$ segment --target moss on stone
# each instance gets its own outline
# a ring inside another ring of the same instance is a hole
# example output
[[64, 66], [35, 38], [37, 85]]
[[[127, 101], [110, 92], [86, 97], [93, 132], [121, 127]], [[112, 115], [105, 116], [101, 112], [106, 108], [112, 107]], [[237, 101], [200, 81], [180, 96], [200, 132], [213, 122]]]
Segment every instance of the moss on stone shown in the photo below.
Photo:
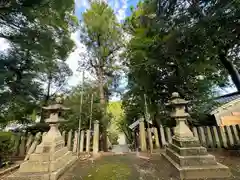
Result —
[[92, 169], [91, 170], [88, 174], [88, 176], [83, 179], [86, 180], [123, 180], [127, 180], [131, 174], [131, 168], [126, 164], [117, 162], [115, 163], [102, 164]]

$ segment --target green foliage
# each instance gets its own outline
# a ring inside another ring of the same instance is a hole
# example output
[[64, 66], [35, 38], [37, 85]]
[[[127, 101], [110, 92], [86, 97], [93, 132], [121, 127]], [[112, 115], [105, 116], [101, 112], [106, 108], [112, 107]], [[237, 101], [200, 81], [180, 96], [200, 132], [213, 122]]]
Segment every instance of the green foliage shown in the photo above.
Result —
[[[9, 160], [9, 156], [12, 152], [13, 154], [14, 146], [14, 141], [13, 143], [12, 138], [13, 134], [9, 132], [0, 132], [0, 159], [1, 163], [5, 162], [5, 161]], [[0, 168], [1, 166], [3, 164], [0, 164]]]
[[[73, 89], [71, 91], [67, 98], [65, 99], [64, 104], [71, 109], [70, 111], [66, 113], [65, 117], [68, 121], [69, 122], [63, 124], [63, 128], [66, 129], [78, 129], [78, 124], [80, 116], [81, 93], [82, 92], [83, 93], [82, 98], [83, 96], [82, 106], [82, 110], [81, 117], [82, 121], [81, 128], [85, 129], [89, 129], [91, 114], [91, 104], [92, 94], [93, 96], [92, 117], [92, 123], [91, 127], [93, 128], [93, 122], [96, 120], [100, 120], [102, 119], [102, 115], [100, 105], [99, 91], [95, 84], [91, 82], [85, 82], [83, 86], [83, 88], [82, 85], [80, 85]], [[108, 123], [110, 118], [110, 117], [109, 113], [107, 117], [108, 119]]]
[[124, 113], [122, 107], [122, 102], [120, 101], [116, 101], [114, 102], [109, 102], [107, 109], [107, 112], [112, 115], [111, 116], [110, 124], [108, 128], [108, 132], [110, 140], [112, 144], [117, 144], [118, 136], [119, 133], [122, 132], [121, 123], [122, 122], [124, 117]]
[[34, 134], [34, 135], [38, 133], [39, 132], [48, 132], [50, 127], [49, 128], [49, 124], [45, 123], [37, 123], [32, 126], [26, 128], [26, 131], [32, 133], [30, 134]]
[[[227, 52], [234, 46], [238, 44], [238, 40], [235, 40], [239, 33], [230, 34], [230, 29], [234, 30], [235, 25], [231, 25], [225, 23], [225, 13], [232, 21], [236, 21], [239, 4], [235, 2], [228, 6], [227, 2], [222, 4], [218, 3], [214, 4], [209, 1], [190, 2], [184, 1], [171, 1], [166, 4], [166, 0], [157, 0], [155, 1], [144, 1], [139, 3], [138, 6], [127, 19], [125, 23], [125, 29], [132, 37], [125, 52], [126, 64], [129, 68], [128, 75], [128, 91], [125, 95], [123, 102], [127, 122], [132, 122], [144, 115], [144, 106], [143, 95], [147, 95], [148, 110], [155, 123], [168, 123], [168, 110], [164, 104], [167, 103], [171, 93], [176, 91], [180, 93], [181, 97], [191, 101], [188, 110], [195, 117], [190, 121], [199, 121], [198, 117], [203, 115], [206, 105], [213, 105], [212, 97], [214, 93], [214, 89], [219, 86], [224, 86], [228, 84], [227, 80], [229, 71], [220, 58], [221, 54], [222, 45], [221, 41], [230, 46]], [[231, 62], [230, 58], [227, 54], [224, 58]], [[235, 59], [232, 63], [236, 63]]]
[[71, 39], [70, 36], [77, 24], [76, 18], [72, 14], [74, 7], [74, 0], [66, 1], [49, 1], [45, 0], [35, 1], [24, 0], [22, 1], [12, 1], [7, 5], [1, 8], [0, 23], [0, 27], [2, 30], [0, 33], [0, 38], [3, 38], [10, 46], [6, 52], [0, 52], [0, 92], [1, 90], [0, 99], [0, 121], [6, 123], [12, 120], [17, 120], [21, 122], [28, 122], [29, 120], [28, 116], [35, 110], [40, 110], [41, 102], [46, 96], [50, 96], [48, 91], [44, 93], [43, 86], [46, 82], [52, 86], [62, 87], [66, 79], [71, 73], [64, 62], [74, 47], [74, 43]]

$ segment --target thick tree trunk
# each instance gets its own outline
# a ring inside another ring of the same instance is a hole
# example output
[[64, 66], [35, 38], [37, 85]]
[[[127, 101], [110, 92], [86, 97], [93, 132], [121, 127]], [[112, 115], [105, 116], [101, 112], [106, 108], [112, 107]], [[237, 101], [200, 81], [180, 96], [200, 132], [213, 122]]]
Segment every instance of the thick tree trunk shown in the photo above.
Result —
[[231, 61], [227, 59], [227, 51], [223, 52], [220, 52], [219, 54], [219, 58], [221, 62], [228, 72], [231, 77], [232, 80], [235, 85], [235, 86], [240, 93], [240, 75], [238, 71], [234, 65]]
[[107, 141], [107, 132], [106, 121], [105, 123], [106, 119], [106, 102], [104, 88], [103, 74], [103, 70], [101, 69], [99, 69], [99, 88], [100, 98], [100, 102], [102, 110], [103, 115], [101, 123], [102, 127], [101, 130], [102, 128], [102, 144], [101, 142], [102, 146], [101, 149], [106, 152], [107, 150], [108, 152]]

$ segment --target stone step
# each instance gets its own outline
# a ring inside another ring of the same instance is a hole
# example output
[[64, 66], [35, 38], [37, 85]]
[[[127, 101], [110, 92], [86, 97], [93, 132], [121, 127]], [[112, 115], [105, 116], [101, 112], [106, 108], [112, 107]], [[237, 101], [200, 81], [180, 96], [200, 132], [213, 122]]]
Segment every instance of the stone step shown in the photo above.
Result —
[[51, 173], [47, 172], [36, 172], [32, 173], [26, 172], [18, 172], [18, 171], [14, 173], [7, 177], [6, 178], [5, 180], [55, 180], [59, 179], [59, 175], [60, 176], [72, 165], [76, 162], [77, 158], [76, 156], [71, 156], [73, 157], [69, 158], [67, 162], [66, 161], [64, 165], [61, 165], [61, 167], [55, 171]]
[[174, 172], [177, 172], [180, 179], [189, 180], [207, 179], [208, 180], [219, 180], [229, 178], [231, 175], [231, 173], [228, 167], [218, 163], [216, 163], [216, 165], [193, 166], [187, 166], [181, 167], [174, 161], [165, 153], [162, 153], [163, 157], [173, 165], [176, 171]]
[[209, 166], [211, 165], [207, 166], [201, 167], [203, 166], [195, 167], [188, 167], [180, 168], [180, 177], [184, 177], [184, 179], [199, 179], [200, 176], [203, 179], [207, 178], [208, 179], [212, 178], [217, 179], [223, 179], [231, 176], [231, 174], [228, 168], [229, 167], [224, 166], [224, 165], [217, 163], [217, 165]]
[[212, 165], [216, 165], [217, 163], [214, 156], [209, 154], [205, 155], [201, 155], [187, 156], [181, 156], [175, 152], [171, 149], [167, 148], [166, 150], [166, 154], [174, 161], [182, 167], [187, 166], [201, 166]]
[[117, 153], [124, 153], [129, 152], [129, 148], [128, 145], [113, 145], [112, 152]]
[[172, 139], [172, 144], [173, 144], [179, 147], [201, 147], [201, 145], [199, 141], [200, 140], [195, 139], [197, 138], [191, 140], [181, 141], [174, 137]]
[[[44, 161], [46, 162], [40, 161], [29, 161], [23, 162], [20, 166], [19, 171], [22, 172], [50, 172], [54, 171], [64, 165], [72, 156], [72, 152], [70, 151], [68, 151], [68, 152], [61, 156], [56, 159], [57, 160], [51, 161]], [[52, 156], [54, 156], [53, 154]]]
[[40, 161], [45, 162], [50, 160], [52, 161], [57, 159], [68, 152], [68, 151], [67, 147], [65, 147], [55, 152], [54, 154], [50, 153], [40, 153], [42, 154], [35, 153], [31, 154], [29, 158], [29, 161]]
[[207, 155], [207, 149], [203, 147], [189, 147], [185, 148], [181, 147], [183, 148], [177, 146], [174, 144], [170, 144], [169, 147], [171, 149], [177, 153], [181, 156], [186, 156], [201, 155]]

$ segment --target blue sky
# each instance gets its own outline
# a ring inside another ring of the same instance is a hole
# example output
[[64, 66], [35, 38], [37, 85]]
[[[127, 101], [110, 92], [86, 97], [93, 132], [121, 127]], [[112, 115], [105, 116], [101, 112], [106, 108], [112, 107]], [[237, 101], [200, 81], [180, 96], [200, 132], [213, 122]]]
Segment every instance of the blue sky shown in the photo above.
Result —
[[[120, 21], [124, 19], [125, 17], [130, 15], [131, 11], [130, 12], [130, 7], [133, 6], [135, 7], [137, 4], [139, 0], [102, 0], [108, 3], [113, 9], [117, 17]], [[89, 6], [88, 0], [75, 0], [75, 5], [76, 3], [75, 9], [75, 13], [76, 15], [80, 20], [82, 12], [84, 12]]]

